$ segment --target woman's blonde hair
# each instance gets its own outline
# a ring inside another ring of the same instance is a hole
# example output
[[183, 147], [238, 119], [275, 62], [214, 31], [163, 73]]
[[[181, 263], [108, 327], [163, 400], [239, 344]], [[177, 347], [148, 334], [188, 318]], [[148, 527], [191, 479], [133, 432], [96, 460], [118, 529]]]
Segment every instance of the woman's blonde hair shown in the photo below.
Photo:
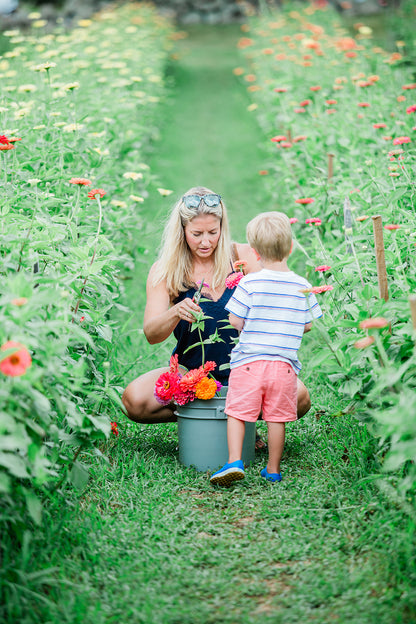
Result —
[[[227, 213], [225, 205], [222, 200], [217, 206], [209, 207], [202, 200], [196, 208], [192, 207], [188, 208], [182, 198], [174, 205], [164, 229], [161, 248], [154, 272], [153, 281], [154, 286], [165, 279], [170, 296], [175, 297], [181, 292], [195, 285], [192, 278], [193, 268], [193, 258], [185, 237], [184, 227], [194, 218], [201, 215], [212, 215], [220, 219], [220, 237], [214, 253], [214, 272], [211, 286], [214, 290], [224, 284], [225, 279], [230, 272], [231, 246]], [[188, 190], [184, 195], [198, 195], [202, 197], [207, 194], [214, 194], [212, 190], [199, 186]]]
[[247, 239], [251, 247], [257, 251], [261, 258], [271, 261], [281, 261], [290, 255], [292, 244], [292, 234], [290, 221], [285, 213], [274, 211], [268, 212], [260, 213], [249, 222], [246, 229], [246, 233]]

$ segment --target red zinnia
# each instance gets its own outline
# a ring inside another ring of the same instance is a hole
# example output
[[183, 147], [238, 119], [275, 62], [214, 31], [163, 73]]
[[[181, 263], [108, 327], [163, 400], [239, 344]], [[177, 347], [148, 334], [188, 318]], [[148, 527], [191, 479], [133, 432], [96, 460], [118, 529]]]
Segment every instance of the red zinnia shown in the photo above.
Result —
[[335, 99], [328, 99], [327, 101], [326, 99], [326, 104], [331, 105], [335, 105], [337, 104], [337, 100]]
[[293, 138], [293, 143], [306, 140], [308, 138], [307, 135], [300, 135]]
[[0, 370], [4, 375], [11, 376], [20, 376], [24, 374], [27, 368], [31, 366], [32, 361], [29, 352], [26, 347], [14, 341], [9, 341], [1, 346], [0, 351], [3, 351], [15, 348], [15, 352], [0, 361]]
[[321, 86], [317, 85], [316, 86], [312, 86], [311, 85], [310, 90], [315, 92], [320, 90], [321, 88]]
[[114, 435], [117, 436], [119, 435], [118, 426], [116, 422], [111, 422], [111, 430]]
[[382, 123], [375, 123], [373, 124], [373, 128], [378, 129], [385, 128], [387, 127], [386, 124], [381, 122]]
[[307, 106], [313, 102], [309, 99], [306, 99], [299, 103], [299, 106], [303, 107]]
[[278, 135], [272, 138], [271, 139], [272, 142], [277, 142], [286, 141], [287, 139], [288, 138], [284, 135]]
[[369, 107], [370, 105], [370, 103], [366, 102], [359, 102], [358, 105], [360, 107]]
[[416, 83], [410, 83], [412, 84], [403, 85], [401, 89], [408, 90], [416, 89]]
[[9, 142], [9, 140], [7, 136], [5, 135], [0, 135], [0, 144], [8, 144]]
[[396, 230], [400, 228], [401, 226], [398, 224], [388, 224], [384, 226], [385, 229], [390, 230]]
[[299, 198], [295, 200], [295, 204], [296, 203], [304, 205], [313, 203], [315, 200], [312, 198], [308, 197], [306, 198]]
[[107, 192], [102, 189], [92, 189], [92, 190], [88, 192], [87, 196], [91, 199], [96, 199], [96, 195], [98, 195], [101, 199], [106, 193]]
[[409, 107], [406, 109], [406, 111], [408, 114], [415, 112], [416, 112], [416, 105], [413, 105]]
[[315, 268], [315, 272], [325, 272], [331, 269], [331, 266], [327, 265], [320, 265]]
[[287, 88], [283, 87], [278, 87], [274, 88], [274, 91], [278, 93], [280, 93], [287, 92]]
[[0, 151], [5, 151], [15, 149], [13, 144], [8, 142], [9, 143], [0, 143]]

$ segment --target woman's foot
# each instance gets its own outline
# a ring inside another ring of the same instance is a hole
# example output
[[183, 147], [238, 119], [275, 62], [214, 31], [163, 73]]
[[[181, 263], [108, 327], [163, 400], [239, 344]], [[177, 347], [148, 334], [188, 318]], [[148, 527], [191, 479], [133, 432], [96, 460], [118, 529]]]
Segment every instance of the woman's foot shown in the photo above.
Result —
[[261, 436], [257, 433], [256, 434], [255, 445], [255, 449], [256, 451], [267, 452], [268, 448], [266, 443], [262, 440]]

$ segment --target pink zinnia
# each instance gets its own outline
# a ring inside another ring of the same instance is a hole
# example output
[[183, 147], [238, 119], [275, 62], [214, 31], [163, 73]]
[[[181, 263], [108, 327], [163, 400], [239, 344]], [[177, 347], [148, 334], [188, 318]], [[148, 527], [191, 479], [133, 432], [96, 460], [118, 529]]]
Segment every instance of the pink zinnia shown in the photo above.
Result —
[[278, 93], [282, 93], [287, 92], [287, 88], [283, 87], [278, 87], [274, 88], [274, 91]]
[[337, 100], [335, 99], [328, 99], [327, 101], [326, 99], [326, 104], [331, 105], [335, 105], [337, 104]]
[[32, 361], [29, 352], [26, 347], [14, 341], [9, 341], [1, 346], [0, 351], [3, 351], [15, 348], [15, 352], [0, 361], [0, 371], [7, 376], [20, 376], [24, 374], [27, 368], [31, 366]]
[[320, 265], [315, 268], [315, 272], [325, 272], [330, 270], [331, 268], [331, 266], [327, 265]]
[[295, 200], [295, 203], [305, 205], [313, 203], [315, 200], [312, 198], [309, 197], [305, 198], [299, 198]]
[[277, 142], [286, 141], [287, 139], [288, 138], [284, 135], [278, 135], [276, 136], [271, 138], [272, 143], [273, 142]]
[[307, 135], [300, 135], [293, 138], [293, 142], [295, 143], [297, 142], [306, 140], [308, 138]]
[[307, 106], [313, 102], [309, 99], [307, 99], [303, 100], [303, 101], [299, 103], [299, 106], [303, 107]]
[[402, 137], [398, 137], [393, 140], [393, 145], [398, 145], [410, 143], [411, 141], [410, 137], [406, 136], [400, 136]]
[[359, 102], [358, 105], [360, 107], [364, 107], [362, 108], [369, 107], [370, 107], [370, 103], [366, 102]]
[[298, 222], [298, 219], [295, 217], [293, 217], [289, 219], [290, 223], [290, 224], [294, 224], [294, 223]]
[[306, 219], [305, 222], [306, 224], [318, 226], [322, 224], [322, 223], [321, 219], [317, 218], [308, 218], [310, 219]]
[[386, 327], [389, 323], [389, 322], [386, 318], [382, 317], [372, 317], [374, 318], [369, 318], [364, 320], [359, 323], [359, 327], [362, 329], [377, 328], [382, 328]]
[[406, 109], [406, 113], [410, 114], [411, 113], [416, 112], [416, 105], [413, 105], [411, 106]]
[[401, 226], [398, 224], [386, 224], [384, 227], [385, 229], [390, 230], [396, 230], [400, 228]]
[[292, 147], [292, 143], [288, 142], [282, 142], [281, 144], [280, 142], [280, 147], [285, 148], [290, 148]]
[[321, 88], [321, 86], [317, 85], [316, 86], [312, 86], [311, 85], [310, 90], [315, 92], [320, 90]]
[[244, 273], [239, 271], [240, 272], [234, 272], [229, 275], [226, 279], [225, 282], [225, 286], [230, 289], [235, 288], [243, 277], [244, 277]]
[[359, 340], [354, 343], [354, 347], [358, 349], [362, 349], [367, 347], [374, 343], [375, 339], [374, 336], [368, 336]]
[[299, 108], [299, 107], [294, 109], [294, 112], [298, 114], [305, 113], [306, 111], [306, 109], [302, 107], [303, 108]]
[[173, 400], [176, 389], [177, 390], [180, 377], [177, 373], [173, 373], [169, 371], [160, 375], [155, 385], [154, 395], [158, 402], [163, 405], [167, 405]]
[[81, 186], [88, 186], [92, 184], [93, 183], [89, 180], [84, 178], [80, 178], [74, 177], [69, 180], [69, 183], [75, 184]]
[[176, 392], [175, 391], [174, 400], [178, 405], [182, 406], [192, 401], [196, 398], [196, 396], [194, 392], [189, 390], [182, 390], [179, 386]]
[[378, 129], [385, 128], [387, 127], [385, 123], [381, 122], [379, 123], [375, 123], [373, 124], [373, 128]]

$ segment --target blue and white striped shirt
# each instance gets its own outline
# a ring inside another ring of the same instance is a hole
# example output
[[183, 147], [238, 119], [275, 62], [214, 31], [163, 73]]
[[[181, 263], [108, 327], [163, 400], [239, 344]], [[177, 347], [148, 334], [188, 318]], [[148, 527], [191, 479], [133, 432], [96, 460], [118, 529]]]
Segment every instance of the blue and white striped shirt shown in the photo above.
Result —
[[230, 369], [258, 360], [279, 360], [289, 363], [298, 375], [301, 368], [298, 353], [305, 325], [313, 320], [322, 316], [322, 312], [314, 294], [310, 293], [308, 297], [301, 291], [312, 287], [307, 280], [291, 271], [283, 272], [264, 269], [258, 272], [249, 274], [242, 278], [225, 308], [229, 312], [244, 320], [244, 326], [241, 332], [238, 343], [231, 352]]

